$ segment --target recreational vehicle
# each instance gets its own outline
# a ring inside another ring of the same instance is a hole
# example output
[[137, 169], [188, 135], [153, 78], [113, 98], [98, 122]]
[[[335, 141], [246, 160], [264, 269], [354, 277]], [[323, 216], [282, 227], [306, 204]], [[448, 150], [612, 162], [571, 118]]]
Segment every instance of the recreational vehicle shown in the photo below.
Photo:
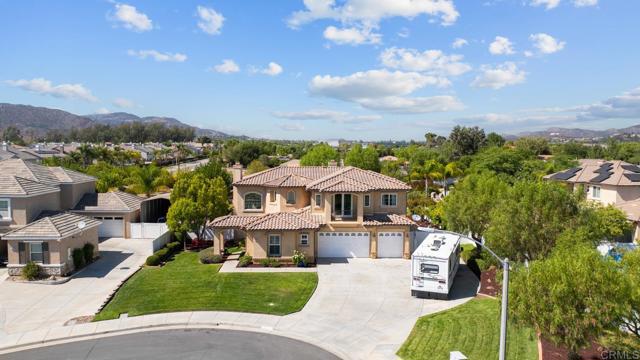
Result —
[[435, 232], [428, 235], [425, 239], [412, 254], [412, 275], [411, 292], [412, 296], [423, 297], [448, 298], [449, 293], [459, 266], [461, 235], [447, 232], [445, 233]]

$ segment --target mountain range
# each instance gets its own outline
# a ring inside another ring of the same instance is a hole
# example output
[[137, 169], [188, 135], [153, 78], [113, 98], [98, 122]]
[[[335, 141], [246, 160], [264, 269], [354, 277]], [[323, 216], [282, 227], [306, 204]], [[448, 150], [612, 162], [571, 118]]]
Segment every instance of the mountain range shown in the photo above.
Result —
[[549, 138], [580, 139], [585, 139], [604, 138], [617, 136], [632, 135], [640, 134], [640, 124], [624, 128], [617, 129], [613, 128], [602, 130], [595, 130], [575, 128], [566, 128], [554, 127], [539, 131], [520, 132], [517, 136], [520, 137], [531, 136]]
[[151, 123], [161, 123], [168, 126], [190, 127], [195, 129], [196, 136], [206, 136], [216, 139], [232, 137], [227, 134], [216, 130], [204, 129], [188, 125], [174, 118], [157, 116], [140, 117], [136, 115], [124, 112], [119, 112], [103, 114], [77, 115], [61, 110], [27, 105], [0, 103], [0, 130], [9, 126], [16, 126], [24, 135], [33, 136], [41, 136], [52, 130], [68, 131], [74, 128], [85, 128], [96, 124], [117, 125], [134, 122]]

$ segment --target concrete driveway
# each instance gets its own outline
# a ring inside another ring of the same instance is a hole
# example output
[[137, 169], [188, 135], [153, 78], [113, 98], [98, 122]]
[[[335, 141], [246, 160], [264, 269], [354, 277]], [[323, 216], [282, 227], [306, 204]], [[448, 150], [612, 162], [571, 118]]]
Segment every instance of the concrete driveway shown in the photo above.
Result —
[[78, 274], [67, 283], [56, 285], [33, 284], [8, 281], [0, 281], [0, 335], [34, 330], [63, 324], [67, 321], [78, 316], [93, 315], [113, 290], [117, 288], [121, 281], [134, 272], [145, 260], [149, 253], [150, 246], [145, 242], [151, 240], [139, 240], [112, 238], [101, 242], [99, 246], [101, 258]]
[[410, 261], [399, 259], [343, 259], [318, 265], [319, 283], [316, 292], [301, 312], [283, 317], [277, 324], [275, 328], [280, 331], [298, 333], [338, 349], [356, 359], [384, 359], [395, 358], [395, 353], [407, 337], [419, 317], [425, 315], [448, 309], [461, 304], [475, 296], [478, 285], [477, 278], [463, 264], [456, 277], [450, 300], [417, 299], [410, 295]]

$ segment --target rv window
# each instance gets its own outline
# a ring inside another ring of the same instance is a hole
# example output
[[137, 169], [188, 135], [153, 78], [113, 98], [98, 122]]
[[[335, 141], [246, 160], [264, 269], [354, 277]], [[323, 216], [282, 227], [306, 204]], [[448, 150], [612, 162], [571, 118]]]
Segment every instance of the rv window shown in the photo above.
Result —
[[422, 273], [437, 274], [439, 273], [439, 267], [438, 265], [428, 264], [421, 264], [421, 271]]

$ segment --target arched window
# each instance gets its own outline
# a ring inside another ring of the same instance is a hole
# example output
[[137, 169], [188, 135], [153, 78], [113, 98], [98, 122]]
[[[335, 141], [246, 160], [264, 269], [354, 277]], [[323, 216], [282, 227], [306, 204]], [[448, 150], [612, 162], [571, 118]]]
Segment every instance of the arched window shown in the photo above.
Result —
[[287, 204], [295, 204], [296, 202], [296, 195], [295, 191], [292, 190], [287, 193]]
[[244, 200], [244, 206], [245, 210], [257, 210], [262, 209], [262, 196], [258, 193], [249, 193], [245, 195]]

